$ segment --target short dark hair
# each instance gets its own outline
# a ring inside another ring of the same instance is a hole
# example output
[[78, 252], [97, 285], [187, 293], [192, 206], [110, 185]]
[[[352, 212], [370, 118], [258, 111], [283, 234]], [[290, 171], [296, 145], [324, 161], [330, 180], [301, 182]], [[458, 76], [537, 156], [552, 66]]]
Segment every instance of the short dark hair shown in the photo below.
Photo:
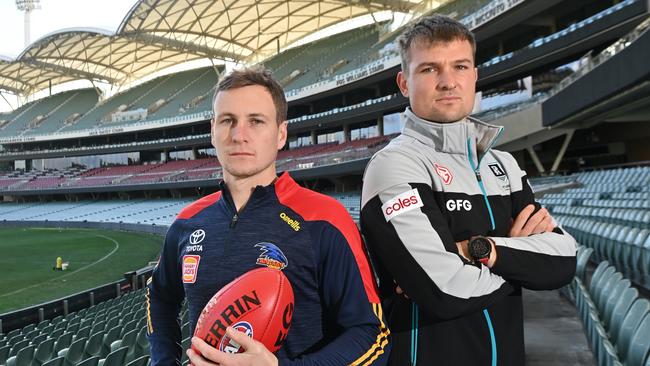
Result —
[[221, 79], [217, 84], [212, 103], [213, 109], [216, 99], [219, 92], [254, 85], [264, 86], [271, 96], [276, 110], [276, 117], [277, 123], [284, 122], [287, 118], [287, 102], [282, 88], [278, 82], [274, 79], [270, 71], [262, 67], [250, 67], [232, 71]]
[[407, 27], [397, 40], [401, 59], [402, 70], [408, 73], [408, 67], [410, 60], [410, 49], [414, 43], [418, 43], [428, 45], [438, 42], [451, 42], [457, 40], [468, 41], [472, 47], [473, 53], [473, 57], [476, 51], [476, 42], [473, 33], [463, 24], [447, 16], [437, 14], [433, 14], [422, 18]]

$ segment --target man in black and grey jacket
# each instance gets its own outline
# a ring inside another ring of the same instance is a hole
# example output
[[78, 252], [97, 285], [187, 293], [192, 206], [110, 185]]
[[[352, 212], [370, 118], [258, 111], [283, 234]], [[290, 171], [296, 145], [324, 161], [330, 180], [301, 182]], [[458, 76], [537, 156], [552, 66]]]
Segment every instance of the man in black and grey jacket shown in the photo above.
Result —
[[524, 362], [522, 287], [535, 290], [556, 289], [570, 282], [574, 274], [576, 243], [535, 200], [526, 176], [511, 154], [491, 149], [504, 129], [468, 117], [474, 105], [477, 70], [474, 63], [475, 43], [472, 33], [461, 24], [447, 17], [433, 15], [422, 19], [410, 26], [398, 39], [403, 68], [396, 78], [402, 94], [409, 98], [410, 106], [403, 114], [404, 127], [401, 134], [372, 158], [365, 171], [362, 196], [361, 226], [381, 281], [381, 293], [392, 333], [393, 346], [390, 365], [505, 365], [522, 366]]

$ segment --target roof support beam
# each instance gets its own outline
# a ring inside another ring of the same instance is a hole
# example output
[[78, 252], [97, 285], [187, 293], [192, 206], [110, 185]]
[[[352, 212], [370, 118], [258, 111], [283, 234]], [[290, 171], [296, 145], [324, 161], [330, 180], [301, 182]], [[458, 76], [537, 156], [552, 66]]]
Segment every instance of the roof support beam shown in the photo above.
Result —
[[181, 52], [188, 52], [196, 54], [203, 54], [206, 58], [227, 59], [240, 60], [242, 56], [234, 53], [208, 47], [180, 41], [147, 33], [125, 33], [121, 35], [132, 39], [136, 41], [148, 44], [157, 44], [162, 46], [168, 50], [173, 50]]
[[111, 83], [117, 83], [119, 80], [102, 75], [88, 72], [76, 69], [66, 67], [54, 64], [40, 61], [33, 59], [23, 59], [22, 62], [36, 66], [43, 69], [59, 73], [63, 75], [77, 77], [81, 79], [105, 80]]

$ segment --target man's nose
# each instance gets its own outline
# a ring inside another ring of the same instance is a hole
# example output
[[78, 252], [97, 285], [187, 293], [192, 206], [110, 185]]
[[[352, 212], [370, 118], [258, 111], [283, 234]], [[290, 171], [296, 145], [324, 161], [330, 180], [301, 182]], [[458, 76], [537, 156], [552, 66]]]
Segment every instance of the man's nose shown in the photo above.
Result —
[[455, 88], [456, 86], [455, 78], [453, 76], [451, 70], [445, 68], [439, 73], [438, 82], [438, 88], [442, 90], [451, 90]]
[[235, 142], [243, 142], [248, 141], [248, 129], [245, 123], [236, 123], [231, 127], [231, 131], [232, 141]]

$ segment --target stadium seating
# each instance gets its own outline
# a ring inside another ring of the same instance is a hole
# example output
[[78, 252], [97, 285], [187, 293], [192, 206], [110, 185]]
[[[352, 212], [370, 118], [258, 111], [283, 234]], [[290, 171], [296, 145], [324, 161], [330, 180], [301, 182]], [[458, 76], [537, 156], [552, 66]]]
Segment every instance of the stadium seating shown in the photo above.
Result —
[[650, 167], [634, 167], [636, 168], [618, 169], [581, 173], [576, 176], [582, 187], [569, 189], [563, 192], [546, 195], [540, 200], [575, 238], [582, 244], [593, 248], [595, 261], [607, 260], [628, 278], [650, 289], [650, 204]]
[[[0, 365], [5, 366], [15, 365], [60, 366], [91, 365], [118, 366], [128, 365], [139, 366], [146, 365], [149, 358], [148, 344], [146, 338], [146, 324], [144, 290], [140, 290], [127, 293], [118, 298], [112, 299], [68, 315], [26, 326], [0, 337]], [[113, 324], [110, 329], [105, 329], [108, 323]]]
[[[58, 94], [28, 103], [9, 113], [0, 113], [0, 137], [10, 137], [23, 134], [45, 134], [92, 128], [104, 125], [117, 126], [130, 123], [166, 119], [177, 119], [192, 113], [208, 111], [211, 107], [212, 90], [217, 80], [215, 68], [207, 67], [166, 75], [144, 83], [98, 103], [98, 95], [94, 89], [79, 89]], [[118, 111], [130, 111], [139, 109], [147, 109], [147, 116], [144, 120], [115, 122], [111, 122], [111, 114]]]
[[[206, 159], [170, 161], [165, 163], [151, 163], [140, 165], [116, 166], [97, 168], [86, 170], [75, 168], [60, 170], [51, 169], [43, 171], [13, 172], [0, 174], [0, 190], [10, 191], [17, 190], [50, 189], [82, 187], [102, 187], [108, 185], [124, 185], [162, 183], [188, 180], [193, 179], [211, 179], [220, 177], [221, 167], [215, 158]], [[340, 143], [328, 143], [305, 146], [279, 152], [276, 166], [279, 171], [287, 171], [325, 165], [336, 164], [347, 161], [367, 158], [387, 144], [396, 135], [389, 135], [361, 139]]]
[[350, 62], [349, 55], [356, 55], [358, 50], [368, 49], [379, 40], [378, 25], [368, 26], [340, 33], [314, 42], [285, 51], [280, 54], [265, 61], [264, 65], [272, 71], [277, 79], [282, 83], [286, 90], [296, 89], [306, 86], [333, 75], [343, 66]]
[[622, 274], [614, 269], [607, 261], [602, 261], [596, 269], [587, 284], [584, 277], [576, 276], [573, 282], [573, 288], [575, 292], [576, 306], [583, 323], [590, 346], [599, 366], [610, 365], [644, 365], [648, 358], [650, 351], [650, 330], [649, 325], [650, 301], [639, 297], [639, 293], [634, 287], [630, 287], [630, 281], [623, 278]]
[[[556, 220], [582, 244], [578, 252], [576, 276], [571, 287], [590, 346], [598, 365], [644, 365], [650, 362], [650, 301], [640, 297], [639, 292], [634, 286], [639, 285], [650, 289], [650, 216], [647, 216], [650, 198], [650, 167], [632, 167], [579, 173], [573, 176], [580, 186], [567, 189], [560, 193], [547, 194], [540, 200], [551, 212]], [[591, 260], [598, 265], [590, 276], [588, 265]]]
[[63, 103], [51, 110], [42, 110], [43, 115], [47, 115], [46, 119], [38, 125], [26, 131], [25, 134], [43, 134], [55, 132], [61, 129], [67, 124], [72, 124], [86, 112], [96, 105], [98, 100], [97, 92], [93, 89], [78, 90]]
[[32, 126], [42, 123], [46, 117], [48, 113], [60, 107], [72, 98], [77, 95], [78, 91], [70, 91], [57, 94], [50, 97], [41, 99], [30, 104], [19, 113], [13, 116], [9, 123], [4, 126], [0, 132], [4, 136], [8, 136], [9, 137], [19, 135]]

